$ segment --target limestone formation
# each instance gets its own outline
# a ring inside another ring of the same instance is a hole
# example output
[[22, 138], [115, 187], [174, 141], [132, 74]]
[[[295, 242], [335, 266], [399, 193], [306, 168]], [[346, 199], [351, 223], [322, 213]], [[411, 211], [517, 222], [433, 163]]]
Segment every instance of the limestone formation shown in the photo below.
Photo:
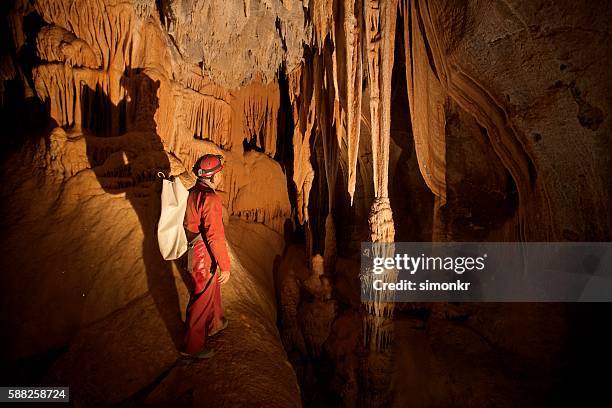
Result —
[[[612, 224], [609, 195], [611, 83], [609, 72], [611, 7], [603, 0], [581, 6], [569, 1], [373, 0], [9, 0], [0, 9], [2, 19], [0, 57], [0, 117], [3, 122], [0, 200], [3, 212], [0, 261], [2, 296], [3, 363], [11, 373], [27, 373], [15, 383], [71, 384], [75, 405], [284, 406], [333, 406], [448, 405], [464, 394], [471, 405], [551, 405], [542, 395], [562, 380], [562, 351], [573, 346], [568, 337], [576, 310], [550, 305], [476, 305], [466, 314], [453, 305], [394, 304], [386, 292], [374, 294], [374, 301], [360, 302], [360, 284], [371, 286], [372, 275], [359, 270], [360, 243], [373, 242], [377, 256], [393, 256], [395, 241], [609, 241]], [[164, 262], [158, 253], [155, 236], [161, 184], [157, 173], [179, 177], [188, 188], [196, 181], [191, 168], [206, 152], [223, 156], [219, 188], [235, 271], [222, 292], [231, 324], [215, 343], [220, 355], [209, 364], [186, 366], [176, 363], [190, 279], [182, 271], [182, 261]], [[512, 378], [524, 371], [543, 381], [520, 386]], [[472, 387], [461, 374], [470, 369], [484, 386]], [[379, 278], [392, 282], [397, 276], [392, 269]]]
[[313, 128], [315, 124], [315, 119], [316, 107], [315, 109], [316, 92], [312, 88], [313, 84], [309, 71], [300, 67], [290, 73], [290, 89], [289, 93], [292, 101], [293, 109], [293, 118], [295, 125], [293, 137], [293, 149], [294, 159], [293, 180], [297, 189], [297, 213], [299, 222], [303, 223], [309, 220], [308, 211], [308, 207], [310, 192], [314, 176], [314, 170], [310, 162], [311, 150], [311, 140]]
[[362, 28], [362, 15], [361, 2], [356, 2], [349, 0], [345, 0], [345, 16], [344, 27], [346, 38], [346, 57], [347, 99], [346, 103], [347, 107], [347, 115], [348, 183], [348, 190], [352, 203], [355, 189], [359, 141], [361, 126], [361, 119], [362, 77], [363, 73], [362, 64], [361, 44]]

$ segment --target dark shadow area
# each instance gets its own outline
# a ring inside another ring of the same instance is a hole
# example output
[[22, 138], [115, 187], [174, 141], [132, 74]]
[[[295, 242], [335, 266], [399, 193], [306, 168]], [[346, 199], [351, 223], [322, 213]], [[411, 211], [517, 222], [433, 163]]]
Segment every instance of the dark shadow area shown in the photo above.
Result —
[[335, 187], [334, 204], [332, 214], [334, 218], [336, 238], [337, 254], [341, 257], [350, 257], [355, 255], [351, 249], [353, 234], [353, 226], [360, 221], [356, 219], [355, 209], [355, 205], [350, 206], [350, 197], [348, 193], [348, 187], [345, 174], [340, 168]]
[[[35, 386], [40, 385], [49, 368], [57, 360], [68, 351], [68, 345], [57, 348], [54, 348], [23, 358], [16, 360], [12, 360], [0, 358], [0, 383], [3, 386], [15, 385], [28, 386]], [[3, 343], [1, 347], [7, 347]]]
[[[157, 133], [154, 117], [159, 105], [157, 94], [160, 82], [152, 80], [143, 70], [127, 70], [121, 80], [121, 85], [127, 94], [118, 105], [114, 105], [101, 87], [91, 89], [85, 85], [81, 90], [83, 132], [87, 142], [87, 155], [91, 165], [103, 189], [110, 194], [118, 194], [123, 193], [137, 214], [144, 236], [142, 247], [143, 259], [149, 292], [178, 350], [182, 346], [183, 330], [179, 298], [170, 262], [163, 260], [158, 248], [156, 228], [160, 212], [161, 181], [156, 174], [160, 171], [169, 176], [170, 166], [160, 137]], [[191, 281], [178, 260], [176, 261], [185, 284], [190, 285]], [[99, 148], [102, 139], [104, 148]]]
[[290, 219], [286, 219], [283, 226], [283, 236], [285, 244], [282, 252], [280, 255], [276, 255], [273, 264], [273, 280], [277, 311], [277, 326], [281, 328], [281, 315], [280, 311], [282, 310], [281, 297], [281, 287], [283, 276], [282, 277], [280, 267], [282, 260], [286, 255], [290, 246], [298, 243], [295, 230], [294, 229], [292, 221]]
[[308, 223], [312, 239], [312, 255], [319, 254], [324, 256], [325, 234], [325, 221], [328, 211], [328, 196], [327, 181], [326, 177], [322, 135], [316, 124], [313, 130], [313, 145], [310, 160], [315, 173], [313, 180], [309, 198], [308, 213], [309, 218]]
[[396, 242], [407, 242], [430, 241], [432, 237], [432, 217], [434, 205], [434, 195], [426, 184], [421, 172], [417, 158], [411, 124], [406, 76], [405, 55], [402, 32], [402, 19], [398, 16], [396, 35], [394, 62], [392, 73], [391, 126], [390, 135], [393, 142], [389, 148], [393, 150], [395, 145], [400, 150], [397, 165], [394, 171], [390, 167], [389, 184], [389, 195], [394, 221]]
[[[274, 158], [281, 166], [286, 176], [289, 199], [292, 209], [297, 208], [297, 193], [295, 185], [293, 181], [294, 167], [294, 155], [293, 134], [295, 125], [293, 117], [292, 107], [289, 94], [289, 85], [286, 70], [286, 66], [284, 63], [278, 71], [278, 79], [280, 98], [280, 105], [277, 117], [277, 138], [276, 153]], [[285, 224], [285, 236], [287, 232]], [[303, 233], [297, 236], [303, 236]], [[287, 235], [285, 239], [287, 243]]]
[[[245, 152], [252, 151], [256, 151], [260, 153], [265, 153], [265, 149], [257, 145], [257, 140], [259, 139], [260, 140], [264, 138], [261, 136], [258, 137], [254, 137], [249, 140], [246, 137], [243, 141], [243, 148]], [[203, 139], [206, 140], [208, 139]]]
[[167, 0], [155, 0], [155, 1], [159, 15], [160, 21], [165, 28], [169, 30], [175, 19], [171, 6], [171, 1]]
[[[0, 84], [0, 122], [2, 126], [0, 137], [0, 163], [3, 168], [2, 180], [7, 191], [15, 189], [29, 174], [21, 175], [18, 171], [8, 174], [5, 164], [15, 157], [32, 160], [23, 153], [25, 147], [48, 137], [51, 129], [57, 126], [57, 122], [50, 117], [49, 108], [35, 95], [32, 68], [39, 62], [36, 56], [36, 35], [45, 22], [36, 12], [31, 12], [23, 18], [22, 25], [24, 42], [17, 51], [9, 19], [9, 15], [16, 1], [0, 1]], [[39, 384], [49, 367], [69, 349], [67, 344], [50, 348], [23, 358], [14, 359], [13, 350], [13, 340], [8, 330], [0, 338], [0, 385], [19, 385], [26, 386]], [[14, 221], [9, 214], [14, 214], [14, 203], [4, 200], [0, 206], [0, 235], [4, 236]], [[0, 304], [0, 319], [4, 328], [10, 314], [20, 316], [19, 310], [11, 310]], [[0, 275], [17, 272], [9, 270], [1, 270]]]
[[0, 123], [2, 123], [2, 137], [0, 137], [0, 161], [19, 149], [28, 141], [44, 135], [49, 125], [55, 125], [55, 123], [50, 123], [48, 111], [45, 107], [44, 103], [37, 98], [34, 92], [34, 82], [31, 75], [32, 69], [37, 62], [35, 37], [45, 21], [34, 11], [23, 18], [24, 42], [17, 51], [8, 19], [9, 14], [13, 6], [14, 1], [5, 1], [0, 3], [0, 73], [5, 78], [0, 79]]
[[558, 374], [558, 378], [545, 406], [555, 407], [564, 406], [597, 406], [609, 398], [609, 374], [612, 363], [612, 353], [609, 348], [612, 343], [612, 332], [603, 326], [612, 312], [612, 305], [608, 303], [581, 303], [571, 305], [571, 312], [570, 317], [572, 328], [568, 336], [567, 348], [562, 357], [561, 370]]

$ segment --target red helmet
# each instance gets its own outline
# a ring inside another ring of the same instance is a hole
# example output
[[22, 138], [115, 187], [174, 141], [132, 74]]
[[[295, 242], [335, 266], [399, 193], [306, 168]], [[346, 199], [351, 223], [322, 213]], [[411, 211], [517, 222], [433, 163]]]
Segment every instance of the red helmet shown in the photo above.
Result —
[[219, 155], [210, 154], [206, 154], [198, 159], [195, 164], [193, 171], [199, 177], [210, 177], [215, 174], [222, 170], [223, 166], [222, 160], [223, 156]]

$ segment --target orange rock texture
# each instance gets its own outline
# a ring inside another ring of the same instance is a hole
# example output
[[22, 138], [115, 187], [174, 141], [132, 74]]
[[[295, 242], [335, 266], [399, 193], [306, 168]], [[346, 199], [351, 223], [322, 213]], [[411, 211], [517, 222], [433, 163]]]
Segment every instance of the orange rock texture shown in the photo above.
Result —
[[[8, 373], [20, 372], [22, 383], [71, 384], [75, 405], [320, 406], [456, 405], [458, 395], [470, 395], [466, 405], [520, 405], [527, 397], [536, 407], [553, 380], [518, 385], [510, 374], [534, 371], [544, 376], [559, 369], [573, 311], [557, 305], [479, 306], [466, 310], [449, 305], [396, 305], [383, 298], [362, 305], [359, 298], [359, 243], [405, 241], [609, 241], [612, 229], [610, 205], [610, 121], [612, 82], [609, 73], [611, 7], [603, 0], [582, 7], [571, 1], [378, 0], [10, 0], [1, 6], [0, 105], [3, 123], [0, 258], [2, 301], [3, 358]], [[180, 178], [189, 187], [196, 181], [191, 169], [198, 158], [207, 152], [223, 155], [226, 166], [219, 186], [233, 265], [232, 280], [222, 290], [230, 326], [214, 343], [216, 359], [189, 365], [177, 360], [190, 281], [182, 260], [166, 263], [159, 254], [155, 235], [161, 185], [157, 172]], [[468, 368], [486, 385], [474, 391], [460, 376]], [[496, 362], [515, 360], [517, 365], [495, 373]], [[479, 364], [455, 357], [466, 350]]]

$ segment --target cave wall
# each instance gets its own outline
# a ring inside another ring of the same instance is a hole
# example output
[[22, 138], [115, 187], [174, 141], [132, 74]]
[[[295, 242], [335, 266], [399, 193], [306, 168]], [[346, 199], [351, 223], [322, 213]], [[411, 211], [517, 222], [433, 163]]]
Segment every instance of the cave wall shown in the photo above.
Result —
[[[611, 100], [605, 96], [610, 88], [610, 80], [603, 61], [610, 52], [608, 19], [611, 11], [608, 2], [595, 2], [586, 7], [578, 7], [570, 2], [547, 3], [543, 2], [502, 2], [490, 4], [470, 1], [467, 5], [465, 34], [455, 50], [449, 52], [449, 59], [463, 70], [465, 74], [477, 80], [505, 111], [507, 121], [529, 157], [535, 172], [533, 183], [545, 198], [541, 206], [535, 205], [527, 210], [531, 230], [534, 238], [553, 240], [601, 241], [610, 239], [610, 214], [605, 191], [610, 172], [609, 157], [609, 143], [610, 121], [606, 120]], [[538, 231], [546, 231], [545, 225], [549, 231], [547, 236], [538, 235]]]
[[[606, 22], [610, 12], [606, 2], [593, 3], [587, 8], [576, 9], [571, 2], [561, 4], [463, 1], [439, 1], [435, 2], [403, 1], [388, 10], [398, 19], [383, 17], [388, 2], [364, 2], [361, 8], [349, 2], [335, 2], [326, 9], [313, 8], [311, 12], [319, 54], [329, 53], [334, 86], [327, 85], [335, 100], [333, 123], [343, 123], [338, 131], [341, 166], [349, 183], [349, 195], [354, 191], [355, 175], [361, 172], [364, 176], [363, 184], [371, 183], [378, 168], [385, 172], [388, 160], [374, 158], [372, 176], [367, 162], [370, 152], [361, 150], [362, 128], [351, 125], [351, 118], [360, 117], [368, 139], [374, 138], [379, 108], [374, 106], [372, 121], [361, 106], [379, 102], [380, 89], [388, 83], [395, 93], [397, 87], [388, 72], [379, 86], [371, 71], [382, 70], [386, 61], [395, 61], [394, 69], [404, 66], [411, 133], [403, 138], [413, 137], [420, 170], [427, 185], [437, 198], [434, 238], [444, 240], [455, 234], [449, 229], [449, 214], [456, 205], [447, 205], [448, 192], [468, 201], [472, 192], [458, 193], [458, 174], [474, 183], [484, 183], [489, 192], [499, 191], [515, 210], [517, 228], [500, 234], [507, 240], [606, 240], [609, 236], [610, 219], [606, 200], [609, 169], [607, 112], [610, 101], [605, 95], [610, 85], [601, 59], [610, 52]], [[379, 13], [374, 20], [382, 29], [397, 28], [375, 40], [368, 40], [368, 31], [377, 28], [365, 14], [372, 7]], [[452, 145], [461, 133], [468, 143], [480, 144], [458, 149]], [[509, 174], [511, 180], [498, 182], [504, 172]], [[378, 47], [386, 47], [385, 56], [378, 56]], [[325, 19], [324, 11], [332, 13], [334, 17]], [[374, 65], [366, 66], [370, 58], [375, 58]], [[365, 168], [357, 171], [357, 162]]]
[[[72, 396], [77, 403], [142, 404], [190, 403], [232, 405], [255, 401], [272, 406], [299, 405], [299, 388], [277, 333], [272, 269], [275, 257], [281, 253], [284, 224], [291, 214], [286, 172], [276, 158], [280, 90], [276, 74], [280, 64], [296, 64], [283, 47], [293, 34], [302, 36], [303, 9], [255, 2], [228, 7], [224, 3], [194, 2], [198, 22], [182, 20], [190, 13], [175, 6], [164, 15], [154, 1], [17, 1], [2, 11], [12, 34], [3, 45], [3, 78], [3, 114], [13, 109], [27, 121], [29, 106], [20, 102], [13, 90], [19, 87], [26, 100], [38, 100], [46, 115], [41, 126], [24, 138], [21, 126], [7, 128], [2, 138], [20, 137], [21, 143], [3, 154], [2, 170], [8, 181], [3, 185], [2, 257], [2, 331], [11, 335], [3, 338], [2, 377], [12, 381], [74, 384]], [[166, 263], [159, 254], [156, 237], [161, 182], [157, 173], [179, 177], [188, 188], [196, 181], [190, 170], [198, 157], [208, 152], [224, 155], [225, 169], [219, 188], [232, 258], [234, 287], [224, 289], [225, 310], [234, 327], [224, 336], [214, 367], [183, 367], [177, 360], [190, 281], [184, 270], [184, 260]], [[240, 48], [250, 46], [250, 53], [227, 69], [227, 54], [212, 58], [220, 43], [202, 44], [203, 26]], [[231, 365], [242, 390], [219, 392], [231, 383], [216, 374]], [[184, 33], [169, 28], [169, 16], [181, 23], [171, 27], [190, 28]], [[252, 29], [261, 30], [256, 41], [250, 35]], [[228, 75], [211, 80], [222, 69]], [[235, 24], [243, 26], [245, 33], [239, 35]], [[253, 335], [246, 340], [241, 337], [246, 330]], [[208, 6], [210, 13], [198, 13]]]
[[[15, 175], [6, 194], [16, 195], [12, 202], [23, 202], [19, 209], [9, 208], [23, 214], [12, 219], [37, 219], [47, 212], [60, 224], [65, 216], [77, 225], [90, 219], [109, 220], [131, 206], [144, 208], [124, 226], [109, 224], [102, 228], [116, 245], [116, 253], [108, 256], [119, 266], [127, 251], [118, 243], [127, 238], [139, 239], [139, 221], [147, 237], [153, 232], [156, 207], [149, 202], [158, 192], [157, 171], [180, 177], [188, 187], [195, 181], [190, 171], [196, 159], [205, 153], [219, 153], [225, 157], [226, 171], [220, 190], [228, 213], [249, 221], [260, 222], [280, 233], [291, 212], [285, 178], [281, 165], [274, 160], [277, 141], [277, 116], [280, 100], [278, 82], [270, 78], [265, 65], [234, 64], [236, 70], [260, 79], [242, 78], [225, 82], [236, 88], [227, 88], [212, 82], [197, 64], [183, 57], [181, 48], [173, 45], [172, 33], [167, 31], [153, 2], [108, 2], [69, 1], [16, 2], [7, 17], [12, 24], [14, 48], [13, 63], [18, 63], [30, 46], [36, 54], [36, 62], [23, 81], [46, 106], [51, 130], [38, 141], [34, 140], [6, 166]], [[99, 302], [91, 303], [95, 310], [84, 310], [82, 323], [93, 321], [126, 303], [140, 292], [129, 283], [113, 295], [100, 293]], [[86, 252], [96, 253], [96, 232], [88, 243], [63, 254], [48, 246], [41, 257], [73, 258], [73, 271], [85, 269]], [[253, 10], [239, 11], [261, 15], [256, 19], [247, 19], [262, 29], [264, 24], [278, 24], [279, 18], [297, 18], [279, 3], [280, 17], [274, 12], [260, 10], [262, 4], [253, 4]], [[88, 231], [87, 227], [72, 227], [65, 231], [50, 221], [28, 230], [30, 234], [45, 237], [67, 233], [66, 241], [79, 240], [78, 235], [70, 237], [72, 231]], [[255, 60], [269, 63], [268, 56], [287, 57], [281, 48], [259, 41]], [[33, 171], [41, 185], [37, 194], [49, 198], [40, 202], [27, 202], [29, 187], [21, 184]], [[120, 281], [125, 273], [108, 261], [101, 266], [110, 272], [92, 271], [92, 275]], [[62, 319], [63, 314], [76, 315], [63, 309], [57, 313], [59, 324], [52, 331], [61, 332], [77, 324], [73, 319]], [[33, 16], [40, 18], [40, 29], [25, 33], [23, 21]], [[13, 221], [3, 239], [10, 241], [23, 228]], [[265, 34], [268, 41], [275, 44], [285, 40], [280, 30]], [[226, 14], [215, 14], [218, 22], [235, 21], [229, 7]], [[38, 346], [26, 345], [17, 337], [14, 342], [30, 352]], [[110, 212], [102, 218], [92, 212], [99, 206]], [[89, 206], [83, 202], [97, 195], [101, 201]], [[189, 47], [189, 34], [176, 35]], [[23, 336], [31, 340], [39, 337], [28, 331]], [[207, 44], [204, 49], [218, 49], [216, 44]], [[146, 250], [155, 251], [152, 239]], [[233, 36], [236, 32], [227, 28], [226, 35]], [[6, 256], [8, 271], [13, 260]], [[129, 267], [134, 270], [142, 267], [137, 263]], [[102, 204], [106, 199], [118, 206]], [[142, 280], [142, 276], [132, 274], [134, 280]], [[183, 12], [176, 11], [173, 16], [185, 16]], [[98, 290], [113, 290], [106, 285]], [[124, 198], [122, 203], [110, 197]], [[40, 338], [41, 346], [49, 341]]]
[[[392, 241], [399, 238], [418, 241], [606, 241], [610, 237], [609, 184], [609, 102], [610, 78], [604, 74], [609, 47], [607, 22], [611, 9], [605, 1], [577, 9], [574, 3], [450, 1], [373, 1], [316, 2], [309, 10], [315, 40], [298, 75], [303, 87], [293, 87], [295, 122], [309, 125], [305, 129], [313, 135], [314, 176], [310, 163], [296, 163], [295, 172], [309, 176], [294, 180], [310, 199], [310, 216], [299, 219], [314, 231], [307, 245], [306, 262], [314, 264], [318, 253], [329, 259], [327, 237], [338, 232], [323, 223], [321, 205], [331, 189], [319, 178], [334, 165], [322, 155], [326, 140], [337, 138], [340, 172], [347, 184], [343, 199], [354, 208], [337, 215], [351, 217], [354, 241]], [[341, 355], [325, 348], [324, 356], [301, 353], [321, 363], [321, 374], [335, 382], [348, 381], [346, 388], [339, 388], [350, 402], [356, 398], [349, 385], [356, 377], [361, 385], [359, 397], [373, 406], [383, 406], [392, 400], [421, 403], [406, 396], [406, 387], [419, 388], [419, 370], [432, 368], [431, 391], [421, 404], [456, 404], [464, 396], [475, 406], [490, 401], [548, 401], [559, 378], [557, 363], [568, 346], [572, 309], [551, 305], [489, 308], [480, 304], [466, 311], [451, 305], [387, 305], [382, 299], [364, 306], [363, 344], [355, 346], [355, 352]], [[350, 266], [325, 262], [325, 275], [334, 283], [338, 327], [316, 332], [334, 342], [356, 312], [345, 292]], [[489, 388], [474, 392], [459, 377], [468, 371], [483, 379], [491, 375], [491, 367], [508, 358], [516, 358], [516, 367], [498, 369]], [[511, 382], [512, 370], [538, 371], [544, 377], [536, 394]], [[460, 363], [452, 354], [439, 351], [454, 344], [478, 348], [473, 359]], [[432, 341], [445, 344], [428, 351], [412, 349], [419, 329]], [[548, 350], [557, 357], [536, 364], [531, 349]], [[308, 376], [308, 364], [295, 357], [296, 371], [305, 370], [306, 386], [318, 383]], [[326, 301], [315, 295], [314, 299], [298, 297], [298, 303], [307, 307]], [[291, 288], [299, 269], [286, 266], [287, 285]], [[393, 358], [405, 352], [414, 364], [409, 368]], [[308, 293], [307, 272], [296, 283]], [[343, 255], [357, 253], [358, 247], [344, 244]], [[416, 370], [412, 381], [404, 381], [405, 370]], [[500, 331], [484, 327], [494, 320], [500, 322]], [[511, 346], [506, 342], [516, 331], [521, 333]], [[406, 331], [406, 313], [410, 316], [412, 328]], [[397, 70], [404, 70], [403, 84], [397, 77]], [[463, 368], [452, 375], [455, 362]], [[397, 328], [400, 339], [391, 340]], [[338, 365], [330, 369], [329, 357]], [[395, 94], [405, 92], [406, 101]], [[295, 337], [293, 325], [288, 335]]]
[[[288, 280], [289, 304], [296, 303], [295, 315], [309, 347], [298, 359], [323, 358], [336, 367], [324, 376], [348, 402], [364, 398], [372, 405], [382, 404], [393, 379], [388, 353], [393, 347], [393, 306], [377, 302], [363, 306], [354, 297], [358, 271], [353, 259], [361, 241], [425, 240], [444, 241], [593, 241], [610, 239], [609, 183], [610, 83], [605, 57], [611, 53], [608, 23], [612, 12], [605, 0], [579, 8], [573, 2], [449, 0], [242, 1], [230, 4], [216, 0], [40, 1], [15, 0], [1, 9], [6, 20], [0, 70], [2, 118], [27, 114], [31, 122], [5, 128], [2, 144], [12, 148], [4, 157], [2, 259], [3, 283], [3, 323], [12, 334], [5, 349], [17, 357], [29, 357], [96, 334], [83, 329], [103, 326], [130, 305], [154, 310], [169, 332], [176, 332], [185, 294], [167, 294], [164, 287], [181, 285], [180, 265], [164, 263], [156, 252], [155, 231], [160, 170], [192, 185], [191, 166], [200, 155], [211, 152], [222, 154], [227, 164], [220, 189], [229, 226], [251, 221], [281, 235], [289, 221], [303, 233], [303, 248], [285, 252], [283, 262], [293, 254], [303, 266], [282, 266], [278, 284], [295, 268], [298, 280]], [[488, 336], [491, 344], [502, 344], [520, 312], [509, 312], [512, 325]], [[316, 377], [316, 367], [293, 364], [301, 380]], [[563, 330], [555, 326], [542, 331], [527, 329], [530, 339]], [[311, 294], [305, 299], [290, 298], [297, 284]], [[533, 311], [533, 321], [545, 320], [548, 311], [544, 308]], [[492, 322], [507, 312], [502, 308], [484, 315]], [[171, 363], [164, 362], [147, 376], [148, 381]], [[169, 354], [176, 339], [163, 340]], [[358, 396], [358, 383], [372, 392]], [[83, 339], [74, 350], [86, 350]]]

